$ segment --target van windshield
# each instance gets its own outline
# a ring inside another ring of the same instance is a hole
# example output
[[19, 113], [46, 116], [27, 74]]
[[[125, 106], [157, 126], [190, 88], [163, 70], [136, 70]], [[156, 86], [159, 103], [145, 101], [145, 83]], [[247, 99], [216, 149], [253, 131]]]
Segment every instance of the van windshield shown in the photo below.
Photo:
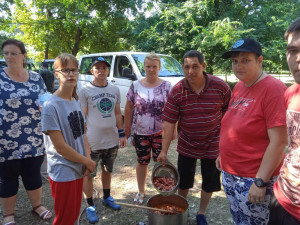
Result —
[[[181, 66], [179, 62], [173, 58], [169, 56], [159, 55], [161, 58], [161, 69], [159, 72], [159, 77], [169, 77], [173, 76], [175, 77], [179, 77], [183, 76], [183, 71]], [[144, 68], [144, 60], [147, 54], [133, 54], [132, 56], [136, 63], [142, 75], [142, 76], [146, 76]]]

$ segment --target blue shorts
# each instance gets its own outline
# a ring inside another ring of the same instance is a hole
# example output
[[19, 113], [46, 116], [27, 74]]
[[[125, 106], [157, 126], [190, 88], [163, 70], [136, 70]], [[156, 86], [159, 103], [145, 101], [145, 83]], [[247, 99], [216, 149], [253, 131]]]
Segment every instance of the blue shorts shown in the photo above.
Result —
[[248, 192], [250, 188], [254, 181], [254, 178], [247, 178], [234, 175], [222, 171], [222, 179], [224, 190], [230, 205], [230, 211], [232, 215], [235, 225], [265, 225], [268, 223], [270, 211], [270, 205], [271, 199], [273, 195], [273, 185], [278, 177], [272, 177], [268, 183], [265, 197], [265, 201], [262, 203], [254, 204], [248, 201]]

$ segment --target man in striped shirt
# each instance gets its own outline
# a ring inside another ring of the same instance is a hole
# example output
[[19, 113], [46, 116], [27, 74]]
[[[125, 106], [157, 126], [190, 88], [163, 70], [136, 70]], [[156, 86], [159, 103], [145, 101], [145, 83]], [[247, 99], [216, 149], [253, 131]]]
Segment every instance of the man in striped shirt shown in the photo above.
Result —
[[203, 55], [200, 51], [192, 50], [186, 53], [183, 58], [183, 69], [185, 77], [173, 87], [167, 101], [162, 115], [163, 123], [163, 134], [162, 149], [158, 159], [164, 164], [167, 159], [167, 152], [175, 130], [177, 121], [180, 129], [177, 148], [178, 156], [178, 169], [180, 176], [180, 181], [178, 194], [186, 198], [188, 194], [189, 189], [193, 187], [197, 159], [201, 160], [202, 185], [200, 205], [197, 215], [197, 225], [206, 225], [207, 223], [204, 215], [213, 192], [221, 190], [220, 179], [220, 171], [216, 170], [215, 161], [219, 153], [219, 143], [220, 123], [223, 116], [227, 109], [231, 95], [231, 91], [229, 85], [219, 78], [212, 75], [209, 75], [204, 72], [206, 66]]

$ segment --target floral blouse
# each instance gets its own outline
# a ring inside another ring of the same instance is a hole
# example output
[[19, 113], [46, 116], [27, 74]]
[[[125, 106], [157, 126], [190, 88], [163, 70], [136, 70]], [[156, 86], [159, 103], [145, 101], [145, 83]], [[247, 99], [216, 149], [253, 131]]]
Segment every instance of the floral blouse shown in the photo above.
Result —
[[37, 73], [29, 71], [29, 79], [25, 82], [17, 82], [13, 80], [7, 75], [3, 69], [0, 69], [0, 163], [9, 160], [40, 156], [45, 154], [45, 150], [43, 142], [43, 138], [41, 130], [41, 115], [38, 103], [39, 96], [46, 92], [46, 87], [40, 75]]

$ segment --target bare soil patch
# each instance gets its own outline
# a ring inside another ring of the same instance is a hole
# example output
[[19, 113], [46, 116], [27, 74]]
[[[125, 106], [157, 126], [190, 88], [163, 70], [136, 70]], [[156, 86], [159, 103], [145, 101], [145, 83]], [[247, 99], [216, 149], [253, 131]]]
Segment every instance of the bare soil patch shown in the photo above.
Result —
[[[134, 197], [137, 192], [136, 175], [135, 176], [136, 157], [134, 148], [131, 146], [127, 146], [127, 147], [119, 150], [117, 159], [115, 163], [114, 172], [112, 182], [111, 195], [114, 197], [115, 201], [133, 204]], [[98, 175], [94, 181], [95, 190], [94, 194], [95, 198], [95, 203], [100, 221], [96, 224], [107, 225], [134, 225], [140, 221], [148, 225], [148, 210], [128, 207], [123, 206], [121, 210], [117, 211], [112, 210], [103, 206], [101, 201], [102, 193], [102, 187], [100, 173]], [[229, 225], [233, 224], [229, 210], [228, 203], [224, 191], [214, 193], [207, 211], [207, 217], [209, 225], [216, 225], [220, 224], [225, 225]], [[39, 217], [31, 213], [31, 206], [21, 181], [20, 179], [20, 187], [16, 205], [15, 218], [17, 225], [47, 225], [52, 224], [53, 219], [49, 221], [43, 221], [39, 219]], [[189, 224], [191, 225], [196, 224], [195, 216], [199, 207], [201, 182], [201, 174], [198, 165], [194, 188], [190, 190], [189, 195], [187, 199], [189, 204]], [[43, 196], [42, 203], [53, 212], [53, 201], [49, 184], [46, 178], [43, 181]], [[154, 164], [152, 161], [149, 166], [148, 175], [146, 185], [146, 200], [154, 195], [158, 194], [152, 184], [150, 179], [152, 170]], [[177, 166], [177, 155], [176, 148], [177, 142], [176, 140], [172, 142], [168, 155], [168, 160]], [[86, 204], [84, 199], [82, 202], [82, 214], [78, 224], [82, 225], [88, 225], [84, 209]], [[0, 219], [2, 225], [2, 215]]]

